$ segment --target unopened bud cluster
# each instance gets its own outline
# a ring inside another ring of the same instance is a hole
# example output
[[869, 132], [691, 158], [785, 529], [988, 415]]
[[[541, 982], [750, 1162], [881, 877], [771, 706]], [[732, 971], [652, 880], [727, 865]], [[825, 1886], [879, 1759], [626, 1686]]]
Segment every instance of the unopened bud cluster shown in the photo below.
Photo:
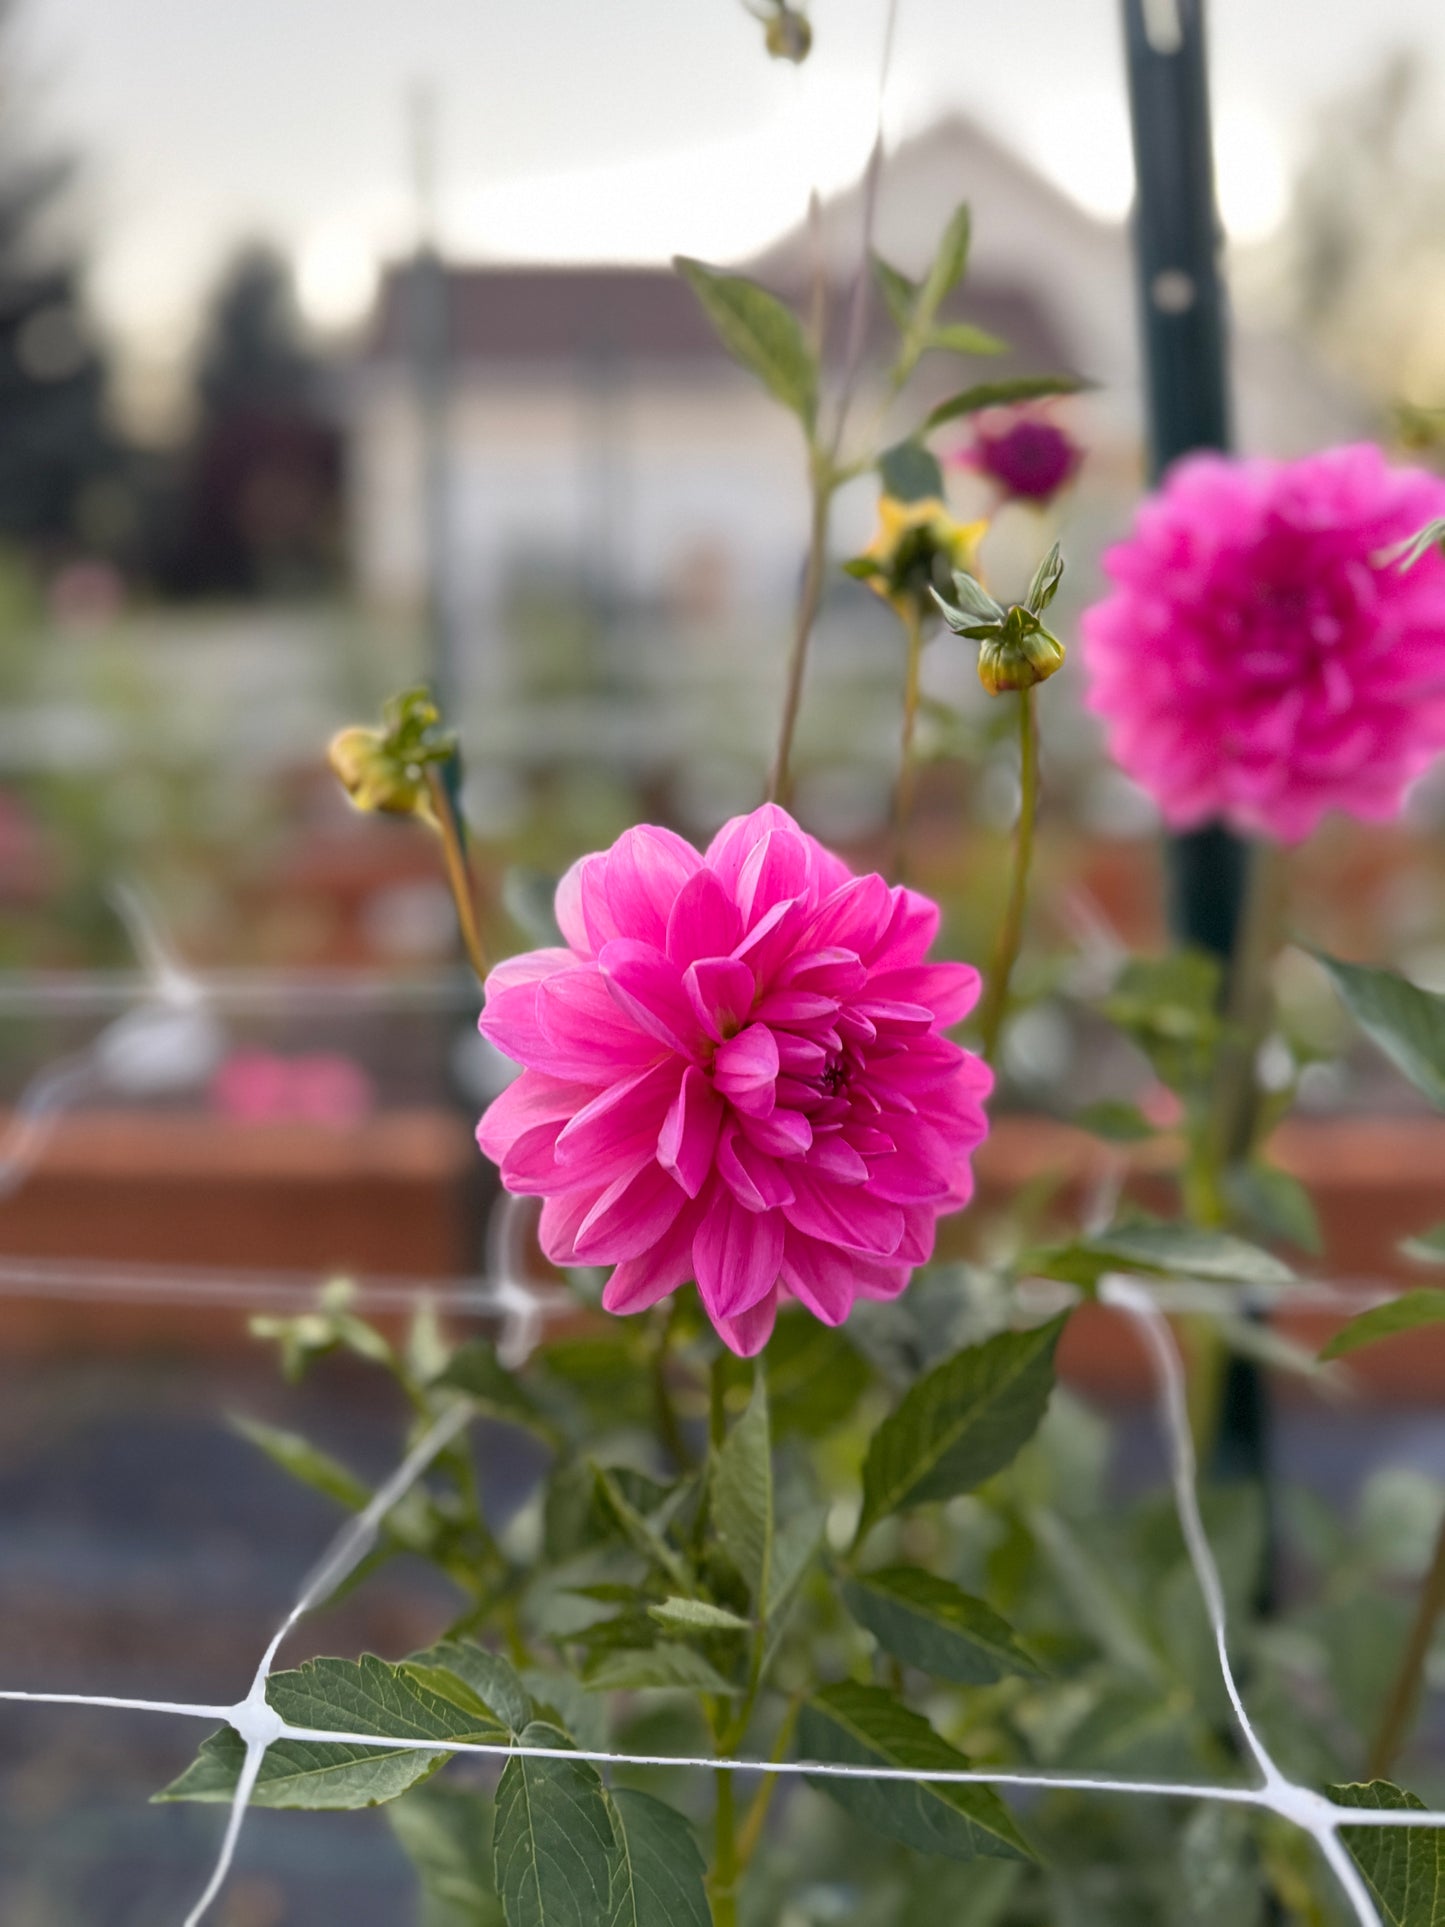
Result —
[[328, 752], [329, 763], [354, 806], [364, 811], [432, 817], [429, 768], [447, 763], [455, 753], [455, 737], [441, 726], [440, 712], [429, 691], [420, 686], [387, 699], [381, 729], [354, 726], [341, 730], [333, 739]]
[[981, 643], [978, 671], [981, 684], [991, 695], [1023, 690], [1044, 681], [1062, 667], [1066, 654], [1065, 645], [1042, 623], [1041, 616], [1055, 596], [1064, 568], [1057, 543], [1038, 567], [1022, 604], [1005, 606], [996, 601], [975, 577], [961, 570], [953, 573], [957, 603], [950, 603], [935, 590], [931, 591], [951, 631]]

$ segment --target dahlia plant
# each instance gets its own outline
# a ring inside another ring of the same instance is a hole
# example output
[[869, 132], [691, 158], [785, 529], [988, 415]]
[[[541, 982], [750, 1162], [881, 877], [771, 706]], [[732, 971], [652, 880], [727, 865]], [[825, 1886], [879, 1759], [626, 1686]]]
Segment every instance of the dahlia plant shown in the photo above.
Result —
[[[728, 345], [799, 419], [813, 495], [812, 534], [768, 803], [723, 825], [705, 849], [645, 824], [567, 870], [527, 947], [488, 966], [471, 849], [456, 809], [454, 746], [425, 691], [398, 698], [379, 731], [343, 731], [332, 759], [359, 806], [415, 815], [439, 836], [468, 951], [485, 980], [481, 1030], [516, 1071], [477, 1131], [514, 1214], [536, 1208], [538, 1256], [572, 1287], [576, 1309], [521, 1362], [421, 1315], [403, 1342], [360, 1321], [337, 1289], [304, 1318], [269, 1324], [292, 1373], [343, 1347], [401, 1386], [415, 1438], [449, 1412], [488, 1421], [480, 1456], [514, 1462], [526, 1494], [505, 1519], [483, 1503], [475, 1442], [453, 1440], [386, 1522], [376, 1556], [428, 1560], [457, 1595], [431, 1646], [406, 1656], [319, 1659], [271, 1678], [271, 1705], [298, 1725], [354, 1737], [273, 1745], [251, 1796], [264, 1806], [388, 1807], [437, 1927], [804, 1927], [844, 1919], [878, 1927], [1326, 1923], [1341, 1917], [1333, 1877], [1304, 1833], [1241, 1808], [1113, 1801], [1062, 1789], [1008, 1805], [990, 1785], [925, 1777], [965, 1769], [1194, 1781], [1240, 1778], [1211, 1638], [1172, 1507], [1124, 1500], [1107, 1476], [1101, 1422], [1053, 1386], [1069, 1311], [1110, 1272], [1269, 1290], [1287, 1282], [1313, 1230], [1307, 1198], [1268, 1161], [1253, 1045], [1281, 1021], [1258, 995], [1276, 939], [1242, 949], [1230, 983], [1205, 955], [1125, 960], [1106, 986], [1051, 977], [1136, 1046], [1137, 1087], [1077, 1116], [1111, 1139], [1151, 1135], [1163, 1086], [1186, 1128], [1159, 1133], [1179, 1179], [1173, 1214], [1142, 1208], [1121, 1153], [1111, 1213], [1055, 1192], [978, 1207], [972, 1179], [1026, 944], [1033, 819], [1047, 788], [1047, 709], [1074, 671], [1053, 610], [1063, 566], [1054, 550], [1016, 602], [981, 578], [980, 531], [953, 522], [930, 438], [952, 420], [1069, 384], [1056, 378], [970, 386], [882, 452], [849, 442], [850, 367], [825, 405], [817, 338], [756, 284], [688, 262], [683, 269]], [[1354, 449], [1287, 466], [1200, 461], [1178, 472], [1108, 563], [1115, 590], [1083, 623], [1090, 694], [1121, 764], [1178, 824], [1218, 818], [1288, 843], [1332, 807], [1385, 816], [1445, 740], [1445, 562], [1397, 550], [1441, 500], [1439, 485]], [[1406, 1741], [1445, 1584], [1445, 1539], [1411, 1628], [1378, 1605], [1365, 1525], [1338, 1526], [1348, 1583], [1332, 1619], [1266, 1600], [1304, 1511], [1227, 1484], [1204, 1495], [1254, 1719], [1286, 1772], [1356, 1802], [1405, 1804], [1386, 1776]], [[785, 808], [809, 640], [828, 568], [828, 512], [837, 489], [873, 470], [883, 499], [881, 535], [854, 567], [896, 613], [908, 647], [893, 877], [823, 847]], [[988, 978], [948, 953], [939, 905], [896, 876], [909, 854], [918, 656], [929, 624], [937, 647], [966, 651], [1019, 736], [1021, 809]], [[1445, 1102], [1445, 1005], [1386, 971], [1326, 961], [1350, 1009], [1432, 1100]], [[923, 282], [875, 264], [899, 342], [883, 388], [896, 399], [925, 353], [997, 346], [939, 311], [963, 274], [969, 224], [961, 211]], [[1423, 1927], [1440, 1919], [1413, 1830], [1350, 1837], [1388, 1920]], [[287, 1470], [349, 1507], [367, 1496], [352, 1472], [293, 1434], [248, 1431]], [[211, 1738], [168, 1797], [230, 1799], [243, 1749], [229, 1728]], [[1445, 1294], [1415, 1293], [1345, 1329], [1338, 1350], [1443, 1313]], [[1349, 1650], [1370, 1614], [1388, 1690], [1362, 1692]], [[1204, 1458], [1218, 1427], [1217, 1378], [1200, 1371], [1192, 1414]], [[505, 1761], [435, 1772], [470, 1741], [507, 1749]], [[859, 1768], [860, 1776], [779, 1780], [782, 1760]], [[1258, 1347], [1258, 1328], [1222, 1317], [1226, 1341]]]

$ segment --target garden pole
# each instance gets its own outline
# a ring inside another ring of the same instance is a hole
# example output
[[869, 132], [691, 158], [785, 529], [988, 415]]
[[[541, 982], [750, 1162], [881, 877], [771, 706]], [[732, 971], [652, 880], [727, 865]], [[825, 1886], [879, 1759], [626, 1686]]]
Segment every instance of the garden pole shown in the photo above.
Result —
[[[1203, 0], [1122, 0], [1136, 187], [1133, 221], [1134, 262], [1142, 347], [1150, 480], [1156, 483], [1171, 463], [1193, 449], [1227, 449], [1231, 438], [1225, 306], [1219, 266], [1220, 231], [1215, 201]], [[1249, 847], [1222, 825], [1214, 824], [1168, 839], [1169, 917], [1176, 939], [1231, 961], [1239, 934]], [[1223, 1477], [1265, 1479], [1267, 1467], [1267, 1417], [1264, 1382], [1254, 1365], [1232, 1353], [1226, 1368], [1213, 1470]]]

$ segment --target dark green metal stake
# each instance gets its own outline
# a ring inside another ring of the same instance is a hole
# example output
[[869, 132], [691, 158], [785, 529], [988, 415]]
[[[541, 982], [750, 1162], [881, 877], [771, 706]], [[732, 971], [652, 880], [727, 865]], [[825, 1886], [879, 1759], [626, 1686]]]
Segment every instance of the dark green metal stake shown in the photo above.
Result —
[[[1220, 233], [1215, 203], [1203, 0], [1123, 0], [1129, 99], [1137, 183], [1134, 217], [1134, 252], [1145, 382], [1150, 477], [1156, 482], [1175, 459], [1191, 450], [1229, 447], [1230, 423], [1226, 312], [1218, 261]], [[1236, 945], [1244, 895], [1248, 845], [1217, 824], [1169, 840], [1170, 921], [1177, 940], [1209, 950], [1229, 962]], [[1222, 1477], [1266, 1477], [1268, 1416], [1263, 1382], [1255, 1366], [1233, 1355], [1228, 1364], [1213, 1471]]]

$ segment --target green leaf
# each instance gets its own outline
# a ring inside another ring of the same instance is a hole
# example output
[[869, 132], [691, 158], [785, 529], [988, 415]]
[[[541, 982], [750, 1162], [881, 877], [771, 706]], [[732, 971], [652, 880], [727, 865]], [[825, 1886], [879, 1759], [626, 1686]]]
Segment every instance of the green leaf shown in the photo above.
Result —
[[778, 298], [748, 278], [726, 273], [685, 257], [676, 257], [675, 266], [695, 294], [727, 350], [762, 381], [769, 390], [799, 417], [810, 435], [817, 417], [817, 367], [798, 319]]
[[711, 1602], [686, 1598], [672, 1598], [648, 1608], [650, 1616], [666, 1629], [684, 1632], [734, 1632], [751, 1630], [751, 1622]]
[[1352, 1319], [1326, 1343], [1319, 1354], [1322, 1360], [1338, 1359], [1391, 1336], [1445, 1321], [1445, 1289], [1431, 1288], [1407, 1292]]
[[549, 1440], [555, 1438], [555, 1429], [514, 1374], [501, 1364], [492, 1343], [484, 1337], [475, 1337], [458, 1348], [435, 1384], [462, 1392], [481, 1410], [496, 1418], [515, 1423]]
[[970, 1491], [1007, 1466], [1041, 1421], [1053, 1384], [1053, 1356], [1066, 1319], [1060, 1317], [1030, 1332], [1003, 1332], [983, 1345], [962, 1350], [917, 1382], [872, 1437], [865, 1462], [859, 1540], [878, 1519], [905, 1507]]
[[532, 1700], [513, 1666], [505, 1658], [470, 1641], [445, 1640], [402, 1661], [402, 1668], [415, 1679], [426, 1674], [425, 1684], [444, 1698], [455, 1697], [455, 1686], [460, 1685], [502, 1730], [515, 1737], [533, 1717]]
[[591, 1467], [599, 1497], [605, 1509], [639, 1553], [666, 1574], [680, 1592], [692, 1591], [692, 1577], [683, 1558], [666, 1540], [661, 1530], [643, 1514], [627, 1495], [624, 1471], [604, 1467], [594, 1462]]
[[[1350, 1849], [1381, 1910], [1386, 1927], [1445, 1927], [1445, 1831], [1435, 1828], [1363, 1827], [1341, 1829], [1340, 1837]], [[1330, 1786], [1329, 1797], [1339, 1806], [1385, 1811], [1425, 1810], [1423, 1801], [1386, 1780]]]
[[362, 1510], [371, 1501], [371, 1489], [338, 1461], [299, 1435], [250, 1418], [237, 1416], [231, 1419], [232, 1427], [293, 1478], [351, 1511]]
[[[500, 1742], [507, 1735], [475, 1710], [431, 1691], [405, 1672], [369, 1654], [357, 1661], [323, 1658], [271, 1677], [266, 1694], [272, 1708], [292, 1725], [376, 1736], [374, 1742], [331, 1743], [282, 1737], [267, 1750], [252, 1800], [263, 1807], [338, 1810], [376, 1805], [393, 1799], [430, 1774], [449, 1757], [448, 1741]], [[206, 1739], [193, 1765], [156, 1798], [163, 1800], [227, 1801], [232, 1797], [245, 1750], [239, 1736], [228, 1726]], [[386, 1743], [397, 1738], [438, 1741], [437, 1749], [400, 1750]]]
[[873, 275], [889, 314], [900, 332], [906, 332], [910, 326], [919, 293], [919, 285], [874, 253], [869, 256]]
[[685, 1690], [727, 1695], [737, 1690], [694, 1648], [670, 1642], [660, 1642], [645, 1649], [616, 1651], [605, 1656], [588, 1675], [584, 1684], [593, 1692], [621, 1690]]
[[504, 1914], [492, 1880], [492, 1800], [478, 1792], [434, 1780], [389, 1806], [388, 1815], [394, 1833], [416, 1872], [422, 1889], [421, 1927], [504, 1927]]
[[[809, 1782], [856, 1818], [914, 1850], [960, 1860], [986, 1856], [1028, 1859], [1032, 1854], [998, 1795], [987, 1785], [870, 1780], [827, 1776]], [[822, 1763], [939, 1771], [966, 1771], [970, 1762], [937, 1734], [928, 1722], [884, 1689], [848, 1681], [826, 1688], [802, 1709], [798, 1742], [803, 1757]]]
[[1270, 1253], [1234, 1235], [1178, 1223], [1120, 1225], [1103, 1234], [1028, 1253], [1021, 1263], [1031, 1274], [1071, 1282], [1091, 1291], [1109, 1271], [1132, 1271], [1210, 1281], [1272, 1286], [1289, 1282], [1296, 1276], [1288, 1265]]
[[1224, 1186], [1227, 1199], [1239, 1216], [1265, 1235], [1288, 1242], [1305, 1251], [1319, 1256], [1324, 1246], [1318, 1219], [1309, 1191], [1295, 1176], [1258, 1160], [1231, 1167], [1225, 1174]]
[[1000, 1615], [950, 1582], [918, 1568], [896, 1567], [870, 1573], [844, 1583], [843, 1596], [850, 1612], [896, 1658], [938, 1678], [964, 1684], [988, 1684], [1012, 1673], [1038, 1677], [1041, 1669]]
[[775, 1439], [797, 1433], [810, 1439], [834, 1432], [852, 1413], [872, 1378], [870, 1366], [840, 1328], [826, 1326], [806, 1312], [796, 1311], [781, 1315], [767, 1349], [767, 1374], [770, 1418]]
[[877, 459], [876, 465], [886, 492], [901, 502], [942, 497], [945, 488], [942, 470], [935, 456], [917, 440], [908, 439], [889, 447]]
[[1124, 1100], [1104, 1099], [1084, 1107], [1073, 1115], [1071, 1123], [1109, 1141], [1123, 1143], [1144, 1141], [1154, 1135], [1154, 1128], [1138, 1107]]
[[[595, 1767], [584, 1761], [514, 1757], [507, 1762], [497, 1788], [494, 1827], [494, 1875], [509, 1927], [593, 1927], [608, 1918], [617, 1848], [607, 1795]], [[536, 1721], [521, 1736], [525, 1745], [566, 1748], [567, 1737], [548, 1723]]]
[[1009, 352], [1009, 343], [969, 323], [948, 323], [932, 328], [923, 346], [929, 350], [942, 350], [972, 356], [995, 356]]
[[1220, 1001], [1222, 970], [1218, 957], [1198, 949], [1184, 949], [1159, 958], [1130, 958], [1101, 1005], [1103, 1014], [1129, 1036], [1146, 1055], [1160, 1080], [1173, 1090], [1190, 1094], [1211, 1075], [1221, 1033]]
[[1064, 566], [1059, 542], [1055, 542], [1036, 568], [1025, 596], [1025, 606], [1032, 613], [1041, 614], [1054, 599], [1064, 571]]
[[1310, 952], [1328, 972], [1344, 1004], [1375, 1043], [1406, 1077], [1436, 1106], [1445, 1110], [1445, 997], [1426, 991], [1393, 971], [1345, 962], [1314, 949]]
[[1398, 1248], [1403, 1254], [1420, 1263], [1436, 1265], [1445, 1264], [1445, 1223], [1402, 1241]]
[[684, 1817], [654, 1797], [632, 1789], [618, 1789], [611, 1796], [615, 1832], [619, 1843], [613, 1870], [611, 1904], [605, 1927], [711, 1927], [712, 1917], [704, 1883], [705, 1865], [692, 1829]]
[[757, 1617], [766, 1616], [771, 1589], [771, 1569], [775, 1520], [769, 1413], [765, 1377], [758, 1371], [749, 1403], [726, 1437], [713, 1463], [711, 1492], [712, 1514], [722, 1544], [748, 1587]]
[[923, 432], [928, 432], [950, 421], [996, 406], [1005, 406], [1048, 396], [1075, 393], [1089, 385], [1081, 377], [1058, 376], [1019, 377], [974, 385], [957, 393], [933, 408], [923, 423]]
[[966, 271], [971, 239], [971, 215], [969, 205], [963, 202], [956, 207], [945, 228], [935, 255], [919, 291], [914, 312], [916, 324], [924, 333], [931, 329], [942, 302], [963, 278]]

